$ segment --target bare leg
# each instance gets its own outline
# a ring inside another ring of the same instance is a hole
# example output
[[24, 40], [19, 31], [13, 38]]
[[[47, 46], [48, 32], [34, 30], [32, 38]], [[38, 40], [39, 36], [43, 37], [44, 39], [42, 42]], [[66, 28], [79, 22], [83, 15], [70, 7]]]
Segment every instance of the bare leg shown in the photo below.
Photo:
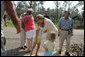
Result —
[[27, 41], [26, 36], [25, 30], [23, 30], [24, 36], [24, 41], [23, 39], [24, 43], [24, 46], [26, 46], [26, 39]]
[[36, 42], [34, 42], [33, 45], [32, 50], [30, 54], [31, 57], [33, 50], [35, 47], [36, 46]]
[[32, 51], [32, 37], [30, 40], [30, 51]]
[[41, 43], [36, 44], [39, 45], [37, 47], [36, 54], [35, 54], [36, 56], [39, 50], [40, 46]]
[[28, 50], [30, 50], [30, 39], [28, 39]]
[[31, 52], [32, 48], [32, 38], [30, 39], [28, 39], [28, 50], [30, 50]]

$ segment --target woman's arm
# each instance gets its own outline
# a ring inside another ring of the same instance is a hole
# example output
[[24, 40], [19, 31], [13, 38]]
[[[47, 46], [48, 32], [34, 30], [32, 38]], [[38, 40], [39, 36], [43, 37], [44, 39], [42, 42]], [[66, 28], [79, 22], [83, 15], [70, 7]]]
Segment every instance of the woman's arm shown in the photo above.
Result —
[[23, 22], [21, 23], [26, 23], [32, 16], [30, 16], [26, 19], [21, 21]]

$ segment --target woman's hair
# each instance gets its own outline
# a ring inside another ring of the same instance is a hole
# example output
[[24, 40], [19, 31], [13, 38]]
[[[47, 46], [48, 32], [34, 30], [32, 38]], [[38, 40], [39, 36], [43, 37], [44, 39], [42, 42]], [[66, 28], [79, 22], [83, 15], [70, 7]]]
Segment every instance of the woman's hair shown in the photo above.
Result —
[[40, 20], [44, 19], [44, 16], [42, 14], [38, 14], [36, 17], [36, 19], [40, 19]]
[[54, 42], [56, 37], [56, 33], [55, 32], [51, 32], [50, 35], [49, 40], [52, 42]]
[[30, 8], [25, 12], [30, 15], [35, 11], [31, 8]]

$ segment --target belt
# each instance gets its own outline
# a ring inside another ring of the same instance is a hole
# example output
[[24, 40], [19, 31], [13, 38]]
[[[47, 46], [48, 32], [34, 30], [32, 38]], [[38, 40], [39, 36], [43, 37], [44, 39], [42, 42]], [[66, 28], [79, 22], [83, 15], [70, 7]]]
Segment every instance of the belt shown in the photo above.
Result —
[[72, 30], [70, 29], [62, 29], [60, 30], [67, 31]]

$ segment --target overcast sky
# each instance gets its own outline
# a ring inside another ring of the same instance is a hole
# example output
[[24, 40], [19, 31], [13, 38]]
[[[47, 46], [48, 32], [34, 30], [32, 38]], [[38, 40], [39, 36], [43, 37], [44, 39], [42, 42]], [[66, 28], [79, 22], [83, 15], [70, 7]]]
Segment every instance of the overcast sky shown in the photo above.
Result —
[[[50, 8], [51, 9], [55, 9], [56, 7], [54, 3], [54, 1], [48, 1], [44, 2], [44, 5], [42, 5], [46, 8], [44, 9]], [[73, 1], [71, 7], [75, 6], [78, 2], [79, 1]], [[79, 6], [78, 9], [81, 13], [82, 11], [82, 7], [84, 6]], [[61, 2], [59, 6], [60, 7], [64, 6], [63, 5], [63, 1], [58, 1]]]
[[[45, 1], [43, 5], [45, 9], [50, 8], [51, 9], [55, 9], [56, 7], [54, 3], [54, 1]], [[77, 4], [79, 2], [77, 1], [73, 1], [71, 7]], [[81, 7], [78, 7], [79, 12], [82, 12], [82, 10], [81, 10], [83, 6], [79, 6]], [[63, 2], [64, 1], [58, 1], [61, 2], [59, 6], [60, 7], [64, 6], [63, 5], [62, 6]], [[15, 1], [15, 3], [16, 3], [16, 2]]]

